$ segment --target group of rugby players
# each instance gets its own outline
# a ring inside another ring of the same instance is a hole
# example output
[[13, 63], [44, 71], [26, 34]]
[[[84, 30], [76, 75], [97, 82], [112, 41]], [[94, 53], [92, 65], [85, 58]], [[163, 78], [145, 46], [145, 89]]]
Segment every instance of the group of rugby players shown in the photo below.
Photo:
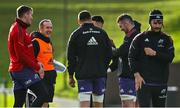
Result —
[[[149, 14], [149, 28], [145, 31], [141, 33], [141, 24], [133, 19], [129, 14], [124, 13], [117, 17], [117, 25], [125, 34], [123, 42], [118, 49], [103, 28], [104, 21], [103, 17], [98, 15], [92, 16], [89, 11], [85, 10], [78, 13], [78, 21], [79, 27], [73, 31], [69, 39], [67, 49], [68, 70], [69, 76], [69, 83], [71, 87], [75, 87], [75, 83], [77, 79], [78, 91], [78, 95], [80, 103], [80, 107], [90, 107], [91, 104], [94, 107], [103, 107], [104, 95], [106, 91], [106, 86], [107, 74], [120, 68], [118, 64], [122, 64], [122, 73], [118, 76], [119, 87], [119, 91], [122, 107], [150, 107], [151, 105], [155, 107], [165, 107], [167, 95], [167, 85], [169, 73], [169, 64], [173, 61], [174, 55], [174, 50], [173, 41], [170, 36], [162, 32], [163, 24], [163, 15], [160, 10], [154, 9]], [[36, 99], [31, 103], [31, 107], [49, 107], [48, 103], [53, 101], [55, 81], [56, 81], [56, 72], [53, 63], [53, 47], [50, 38], [52, 30], [52, 24], [51, 20], [47, 19], [42, 20], [39, 24], [39, 28], [37, 32], [33, 32], [30, 36], [27, 32], [27, 29], [32, 22], [33, 8], [23, 5], [17, 8], [17, 16], [16, 20], [11, 26], [8, 38], [8, 48], [10, 56], [10, 63], [9, 68], [10, 74], [14, 83], [14, 94], [15, 100], [14, 107], [22, 107], [25, 101], [27, 90], [29, 89], [36, 95]], [[122, 62], [119, 61], [120, 58]]]

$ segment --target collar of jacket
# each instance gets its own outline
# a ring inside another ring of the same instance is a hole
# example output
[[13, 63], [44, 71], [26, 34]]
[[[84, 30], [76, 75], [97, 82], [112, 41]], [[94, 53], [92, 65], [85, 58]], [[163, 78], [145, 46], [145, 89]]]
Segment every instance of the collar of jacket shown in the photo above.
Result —
[[148, 32], [149, 35], [156, 36], [160, 36], [161, 35], [161, 31], [157, 32], [150, 30]]
[[136, 30], [136, 28], [134, 27], [125, 35], [128, 37], [130, 37]]
[[93, 23], [85, 23], [81, 26], [93, 26]]
[[19, 24], [21, 24], [19, 25], [23, 27], [21, 28], [25, 28], [25, 29], [31, 25], [29, 24], [24, 23], [22, 20], [21, 20], [17, 18], [14, 20]]
[[39, 32], [34, 32], [33, 35], [34, 37], [32, 38], [38, 38], [46, 42], [46, 43], [50, 43], [51, 42], [49, 37], [44, 36], [44, 35]]

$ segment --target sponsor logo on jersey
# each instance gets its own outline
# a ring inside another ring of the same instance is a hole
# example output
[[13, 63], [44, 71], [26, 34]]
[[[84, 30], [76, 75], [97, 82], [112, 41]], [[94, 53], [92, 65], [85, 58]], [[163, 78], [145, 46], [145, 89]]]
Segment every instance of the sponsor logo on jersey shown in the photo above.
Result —
[[98, 45], [98, 43], [94, 37], [91, 37], [87, 44], [88, 46], [91, 45]]

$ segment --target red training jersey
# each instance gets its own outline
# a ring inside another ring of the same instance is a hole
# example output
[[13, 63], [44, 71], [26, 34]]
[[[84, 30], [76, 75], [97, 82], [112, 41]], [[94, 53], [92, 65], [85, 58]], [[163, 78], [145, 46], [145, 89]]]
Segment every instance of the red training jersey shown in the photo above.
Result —
[[9, 71], [12, 72], [18, 72], [22, 70], [24, 68], [29, 68], [27, 67], [34, 69], [36, 71], [37, 71], [41, 68], [40, 67], [37, 60], [34, 55], [34, 52], [32, 43], [32, 39], [27, 32], [27, 29], [28, 25], [24, 23], [24, 22], [19, 19], [16, 19], [16, 20], [12, 25], [9, 32], [8, 39], [8, 48], [10, 59]]

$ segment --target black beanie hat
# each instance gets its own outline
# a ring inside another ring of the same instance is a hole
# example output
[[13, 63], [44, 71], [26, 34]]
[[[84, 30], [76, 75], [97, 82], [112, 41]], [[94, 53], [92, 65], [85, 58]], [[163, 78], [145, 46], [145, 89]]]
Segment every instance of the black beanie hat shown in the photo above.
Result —
[[152, 10], [149, 15], [149, 25], [151, 21], [151, 20], [155, 19], [159, 20], [163, 20], [163, 15], [161, 11], [156, 9], [154, 10]]

